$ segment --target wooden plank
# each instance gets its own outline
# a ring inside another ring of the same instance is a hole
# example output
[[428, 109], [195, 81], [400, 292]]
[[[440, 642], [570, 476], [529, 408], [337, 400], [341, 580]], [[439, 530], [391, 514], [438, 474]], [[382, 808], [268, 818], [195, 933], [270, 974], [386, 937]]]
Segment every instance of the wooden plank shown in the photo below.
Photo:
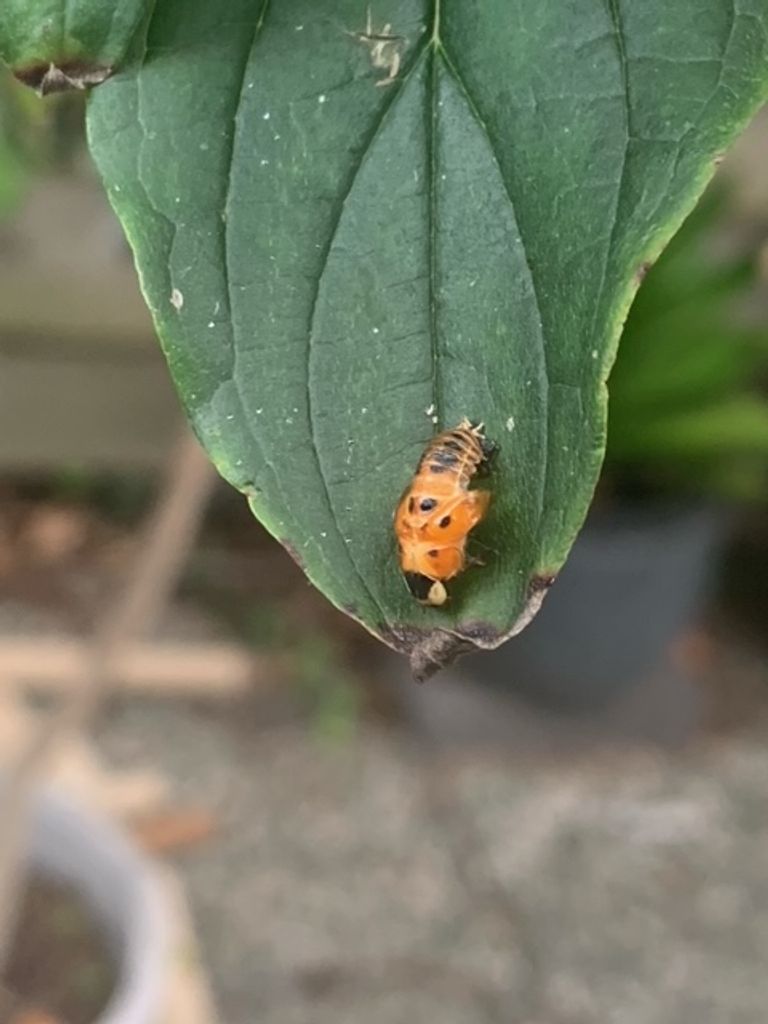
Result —
[[[115, 679], [122, 690], [169, 696], [193, 695], [215, 697], [243, 692], [252, 687], [269, 688], [279, 683], [280, 672], [278, 660], [256, 654], [239, 645], [220, 643], [134, 642], [114, 658]], [[75, 638], [53, 638], [14, 636], [0, 640], [0, 678], [54, 692], [67, 692], [77, 687], [88, 668], [89, 648], [85, 641]]]

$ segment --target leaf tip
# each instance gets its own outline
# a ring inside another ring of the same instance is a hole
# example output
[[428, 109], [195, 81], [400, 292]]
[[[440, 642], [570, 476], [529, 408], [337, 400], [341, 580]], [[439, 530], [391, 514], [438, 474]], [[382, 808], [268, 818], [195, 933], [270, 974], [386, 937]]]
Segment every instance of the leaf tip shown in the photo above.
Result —
[[480, 622], [466, 625], [456, 632], [438, 628], [417, 633], [412, 630], [406, 632], [398, 631], [399, 647], [409, 655], [412, 674], [417, 683], [423, 683], [463, 654], [481, 650], [491, 650], [522, 631], [533, 619], [540, 609], [546, 595], [556, 579], [556, 574], [544, 571], [532, 577], [528, 587], [525, 607], [509, 632], [503, 632], [488, 623]]
[[50, 62], [38, 62], [15, 69], [13, 73], [19, 81], [35, 90], [42, 97], [54, 93], [75, 90], [81, 91], [104, 82], [113, 72], [113, 67], [95, 64], [80, 60], [68, 60], [57, 64]]

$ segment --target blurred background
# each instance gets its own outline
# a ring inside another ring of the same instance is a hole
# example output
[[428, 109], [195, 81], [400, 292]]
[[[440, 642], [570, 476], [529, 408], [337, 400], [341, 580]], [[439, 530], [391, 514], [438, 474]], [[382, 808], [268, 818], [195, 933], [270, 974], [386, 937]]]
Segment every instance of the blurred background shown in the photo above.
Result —
[[768, 995], [768, 515], [768, 118], [760, 116], [723, 164], [702, 202], [640, 287], [612, 378], [608, 456], [591, 514], [565, 570], [532, 627], [498, 652], [464, 660], [423, 687], [411, 683], [406, 665], [330, 606], [254, 520], [240, 496], [216, 479], [187, 432], [138, 289], [129, 252], [88, 160], [79, 97], [39, 100], [0, 77], [0, 780], [0, 1024], [358, 1024], [485, 1024], [683, 1024], [687, 1021], [764, 1022]]

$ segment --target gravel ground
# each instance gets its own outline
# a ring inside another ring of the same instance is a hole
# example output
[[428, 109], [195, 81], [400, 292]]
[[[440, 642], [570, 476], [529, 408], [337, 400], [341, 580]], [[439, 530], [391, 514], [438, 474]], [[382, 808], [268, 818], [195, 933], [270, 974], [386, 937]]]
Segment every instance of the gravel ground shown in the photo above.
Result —
[[224, 1024], [594, 1024], [680, 1024], [727, 1021], [731, 1024], [764, 1024], [768, 999], [768, 814], [768, 748], [762, 731], [674, 751], [650, 748], [517, 756], [439, 752], [396, 733], [364, 728], [349, 742], [331, 747], [298, 722], [271, 726], [255, 701], [240, 699], [214, 705], [124, 701], [106, 716], [99, 731], [100, 745], [115, 765], [157, 765], [172, 778], [179, 801], [209, 808], [219, 824], [216, 837], [179, 857]]

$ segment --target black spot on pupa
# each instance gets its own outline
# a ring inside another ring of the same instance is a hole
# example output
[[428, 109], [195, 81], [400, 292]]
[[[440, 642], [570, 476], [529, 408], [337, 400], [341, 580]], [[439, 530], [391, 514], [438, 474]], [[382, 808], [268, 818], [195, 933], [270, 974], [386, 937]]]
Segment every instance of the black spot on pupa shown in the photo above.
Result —
[[438, 557], [439, 553], [440, 552], [436, 549], [432, 549], [427, 552], [428, 557], [434, 559]]
[[436, 507], [438, 503], [435, 498], [428, 497], [421, 500], [419, 507], [422, 512], [428, 512], [432, 510]]
[[415, 499], [412, 497], [410, 497], [408, 503], [408, 511], [409, 513], [413, 513], [415, 508]]
[[[439, 449], [433, 453], [432, 457], [436, 462], [442, 466], [448, 467], [456, 465], [459, 461], [458, 457], [454, 452], [442, 449]], [[432, 468], [434, 472], [434, 466]]]
[[439, 520], [438, 527], [445, 528], [449, 526], [451, 522], [451, 515], [445, 515]]
[[440, 474], [445, 473], [447, 466], [434, 463], [429, 466], [429, 471], [433, 474]]

